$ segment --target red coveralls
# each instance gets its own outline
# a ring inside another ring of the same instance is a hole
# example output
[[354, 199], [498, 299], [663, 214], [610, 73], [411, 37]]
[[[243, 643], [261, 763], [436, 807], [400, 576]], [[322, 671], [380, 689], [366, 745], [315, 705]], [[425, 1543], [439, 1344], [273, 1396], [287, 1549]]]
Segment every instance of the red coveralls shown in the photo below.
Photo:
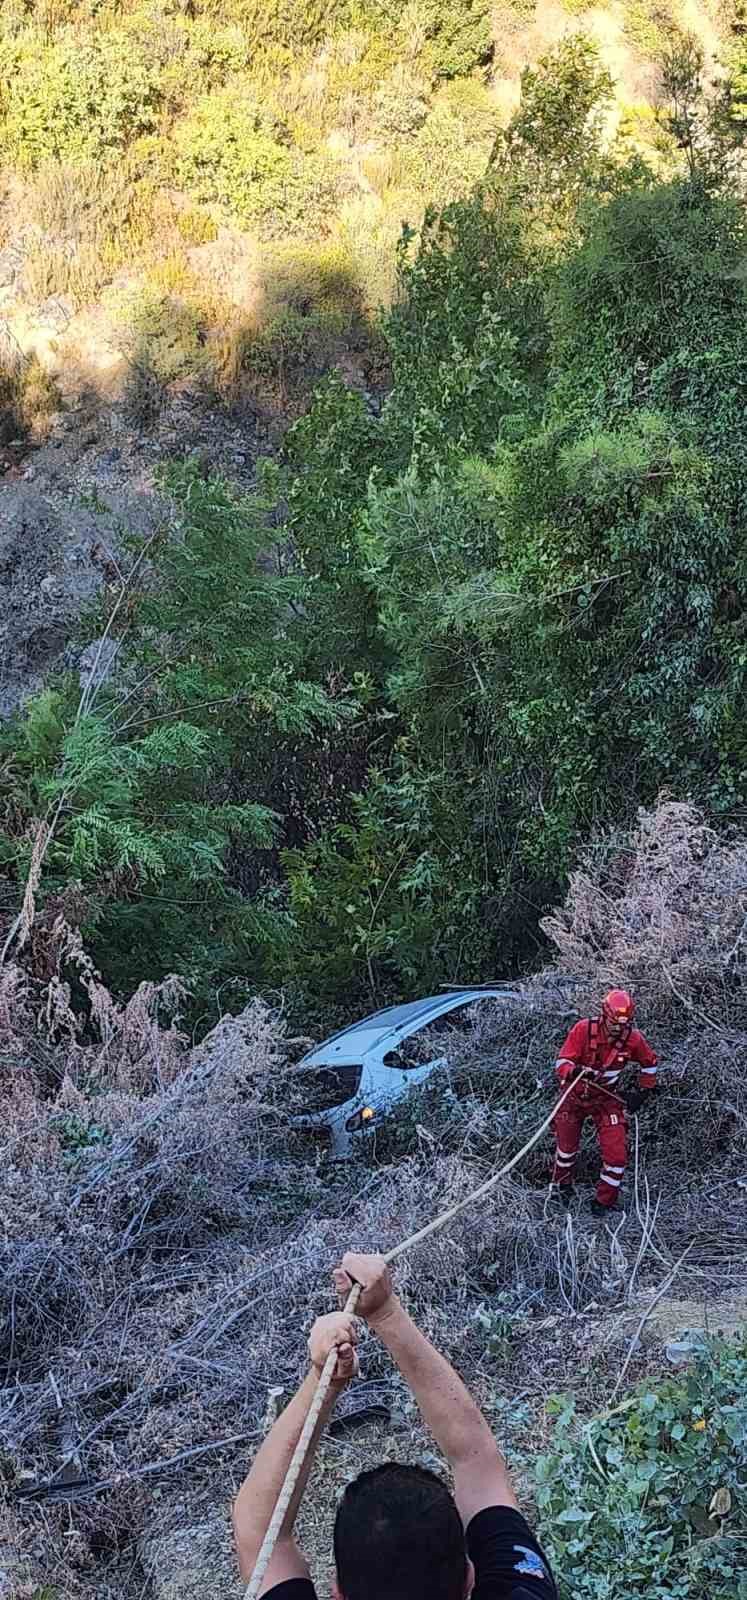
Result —
[[591, 1116], [597, 1129], [602, 1158], [602, 1167], [595, 1197], [603, 1205], [614, 1207], [627, 1159], [626, 1114], [622, 1100], [617, 1103], [594, 1085], [594, 1080], [613, 1094], [618, 1080], [629, 1061], [639, 1065], [638, 1083], [642, 1091], [652, 1090], [656, 1086], [657, 1057], [642, 1034], [634, 1027], [623, 1040], [611, 1041], [607, 1036], [602, 1019], [583, 1019], [576, 1023], [567, 1037], [554, 1068], [563, 1083], [569, 1064], [593, 1068], [593, 1078], [583, 1080], [569, 1095], [555, 1117], [552, 1125], [556, 1140], [556, 1152], [552, 1181], [559, 1185], [572, 1185], [583, 1124], [587, 1116]]

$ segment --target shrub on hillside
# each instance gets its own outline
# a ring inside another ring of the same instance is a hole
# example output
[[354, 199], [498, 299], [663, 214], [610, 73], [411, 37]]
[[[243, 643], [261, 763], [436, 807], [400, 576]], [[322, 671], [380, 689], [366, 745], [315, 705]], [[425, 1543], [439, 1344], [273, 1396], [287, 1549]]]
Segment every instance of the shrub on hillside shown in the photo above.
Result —
[[245, 332], [242, 342], [241, 369], [244, 384], [261, 404], [280, 411], [286, 416], [296, 414], [313, 387], [345, 349], [350, 319], [333, 311], [310, 311], [304, 314], [288, 304], [251, 331]]
[[575, 977], [589, 998], [598, 997], [599, 987], [624, 983], [638, 995], [648, 1018], [672, 1027], [707, 1018], [723, 1031], [747, 1028], [747, 842], [716, 833], [697, 809], [688, 803], [663, 800], [651, 811], [640, 811], [637, 828], [628, 836], [612, 832], [591, 844], [580, 867], [572, 872], [565, 906], [543, 921], [543, 928], [558, 952], [558, 969]]
[[609, 1600], [622, 1595], [643, 1595], [652, 1600], [707, 1596], [709, 1600], [736, 1600], [747, 1593], [743, 1559], [745, 1520], [742, 1495], [747, 1462], [747, 1340], [732, 1343], [711, 1342], [682, 1375], [639, 1385], [630, 1398], [589, 1420], [578, 1417], [572, 1395], [552, 1397], [546, 1408], [553, 1425], [550, 1447], [535, 1464], [534, 1475], [542, 1536], [561, 1579], [561, 1591], [586, 1600]]
[[166, 192], [159, 192], [152, 180], [141, 177], [135, 160], [46, 161], [25, 184], [23, 208], [25, 243], [23, 286], [25, 296], [39, 302], [51, 294], [67, 296], [76, 308], [91, 302], [122, 266], [130, 268], [170, 247], [176, 235], [177, 214]]
[[[353, 196], [344, 201], [339, 214], [338, 235], [344, 242], [361, 286], [361, 294], [367, 312], [375, 312], [389, 308], [396, 293], [397, 265], [397, 249], [402, 247], [403, 227], [415, 225], [422, 212], [422, 199], [416, 189], [387, 187], [384, 196]], [[389, 169], [388, 159], [384, 165]]]
[[214, 220], [207, 211], [198, 207], [189, 205], [178, 211], [176, 218], [176, 226], [180, 237], [186, 245], [196, 246], [215, 241], [218, 235], [218, 228]]
[[264, 255], [261, 284], [263, 296], [255, 326], [242, 329], [239, 335], [240, 388], [248, 389], [255, 400], [272, 409], [295, 413], [323, 374], [349, 350], [350, 341], [364, 334], [362, 298], [354, 263], [342, 243], [303, 243], [278, 244]]
[[428, 114], [429, 87], [425, 79], [405, 63], [399, 61], [377, 88], [371, 99], [370, 111], [367, 119], [371, 135], [385, 139], [409, 137], [422, 126]]
[[488, 65], [493, 53], [492, 8], [489, 0], [464, 0], [458, 5], [453, 4], [453, 0], [421, 0], [437, 76], [445, 78], [464, 76], [474, 69]]
[[176, 179], [201, 200], [226, 206], [244, 221], [258, 223], [267, 235], [314, 230], [332, 213], [337, 195], [337, 168], [324, 154], [303, 157], [291, 148], [287, 129], [253, 99], [247, 86], [238, 84], [201, 98], [189, 115], [176, 125], [174, 133], [174, 164]]
[[[253, 56], [278, 48], [291, 57], [318, 46], [328, 33], [346, 27], [350, 12], [349, 0], [236, 0], [234, 14]], [[199, 15], [223, 17], [223, 9], [218, 0], [196, 0], [195, 9]]]
[[394, 0], [356, 0], [355, 15], [364, 24], [408, 40], [414, 55], [413, 42], [423, 47], [423, 60], [429, 63], [436, 77], [448, 78], [466, 74], [489, 63], [493, 53], [492, 8], [489, 0], [465, 0], [457, 6], [452, 0], [416, 0], [404, 9]]
[[42, 434], [48, 418], [59, 408], [60, 398], [56, 384], [35, 355], [28, 356], [9, 348], [4, 356], [0, 356], [0, 445], [33, 432]]
[[130, 141], [156, 128], [161, 97], [157, 71], [129, 35], [112, 30], [81, 35], [71, 30], [47, 39], [31, 28], [14, 39], [0, 40], [0, 155], [22, 169], [32, 169], [50, 158], [82, 159], [98, 158], [123, 149]]
[[458, 78], [441, 85], [434, 104], [448, 108], [451, 114], [459, 119], [462, 125], [465, 142], [478, 143], [484, 147], [493, 141], [500, 123], [500, 110], [494, 94], [475, 78]]
[[251, 93], [250, 86], [237, 80], [231, 87], [202, 95], [185, 118], [176, 124], [174, 132], [175, 171], [179, 181], [205, 201], [217, 201], [247, 216], [256, 216], [261, 208], [260, 191], [268, 192], [289, 169], [291, 162], [287, 132]]
[[405, 152], [407, 177], [435, 207], [442, 207], [468, 193], [484, 174], [494, 137], [495, 128], [486, 134], [476, 130], [474, 114], [465, 118], [462, 107], [455, 108], [446, 101], [439, 101], [434, 106], [420, 130]]
[[168, 35], [162, 39], [159, 54], [163, 59], [159, 77], [159, 87], [168, 109], [180, 113], [194, 100], [196, 87], [203, 93], [218, 87], [233, 75], [246, 70], [253, 61], [254, 53], [251, 43], [237, 21], [221, 25], [217, 18], [198, 17], [189, 19], [182, 17], [172, 19]]
[[123, 316], [119, 340], [120, 346], [134, 364], [146, 367], [162, 388], [181, 378], [198, 374], [204, 364], [208, 318], [195, 302], [152, 284], [133, 296]]
[[341, 242], [326, 242], [320, 243], [308, 242], [276, 245], [264, 252], [262, 267], [262, 288], [265, 306], [270, 308], [284, 306], [303, 314], [315, 311], [337, 314], [341, 317], [354, 317], [360, 310], [360, 297], [354, 265]]

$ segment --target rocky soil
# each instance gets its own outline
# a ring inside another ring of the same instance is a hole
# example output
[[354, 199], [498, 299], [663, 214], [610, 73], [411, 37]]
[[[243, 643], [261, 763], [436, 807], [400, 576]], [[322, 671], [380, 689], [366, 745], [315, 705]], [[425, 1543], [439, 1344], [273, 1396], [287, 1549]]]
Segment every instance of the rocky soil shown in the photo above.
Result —
[[132, 426], [122, 405], [102, 406], [98, 397], [79, 396], [72, 408], [52, 416], [45, 440], [14, 440], [0, 447], [0, 718], [7, 718], [55, 669], [75, 667], [85, 674], [96, 653], [96, 642], [81, 637], [80, 615], [101, 588], [116, 596], [128, 560], [128, 540], [146, 538], [171, 515], [155, 484], [159, 463], [183, 454], [199, 455], [239, 486], [250, 486], [257, 451], [269, 447], [249, 424], [208, 409], [196, 395], [186, 392], [171, 396], [158, 422], [148, 431]]

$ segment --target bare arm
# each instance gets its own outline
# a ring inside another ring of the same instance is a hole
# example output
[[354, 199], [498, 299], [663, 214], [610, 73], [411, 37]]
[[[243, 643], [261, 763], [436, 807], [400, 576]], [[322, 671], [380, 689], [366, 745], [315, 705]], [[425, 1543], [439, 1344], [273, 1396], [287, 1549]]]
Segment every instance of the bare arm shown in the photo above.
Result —
[[291, 1460], [316, 1390], [319, 1374], [333, 1345], [339, 1348], [339, 1359], [332, 1386], [327, 1397], [260, 1591], [262, 1595], [275, 1585], [290, 1579], [308, 1577], [308, 1566], [293, 1537], [293, 1527], [314, 1458], [319, 1438], [341, 1391], [355, 1374], [357, 1367], [355, 1352], [356, 1331], [353, 1319], [340, 1313], [317, 1320], [309, 1342], [312, 1366], [297, 1394], [280, 1416], [259, 1449], [248, 1475], [242, 1484], [233, 1507], [233, 1525], [241, 1578], [247, 1582], [252, 1573]]
[[457, 1505], [465, 1527], [477, 1512], [490, 1505], [518, 1506], [505, 1462], [499, 1451], [488, 1424], [453, 1367], [425, 1338], [394, 1295], [386, 1266], [382, 1257], [347, 1255], [334, 1278], [339, 1292], [348, 1290], [351, 1278], [364, 1285], [357, 1310], [385, 1345], [415, 1397], [423, 1418], [452, 1469]]

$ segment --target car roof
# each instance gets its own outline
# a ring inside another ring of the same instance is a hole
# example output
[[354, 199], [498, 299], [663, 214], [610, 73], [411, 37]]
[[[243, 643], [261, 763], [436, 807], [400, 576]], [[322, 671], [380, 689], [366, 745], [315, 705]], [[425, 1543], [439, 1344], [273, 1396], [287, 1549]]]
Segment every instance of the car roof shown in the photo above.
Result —
[[361, 1063], [366, 1054], [388, 1035], [408, 1032], [420, 1025], [424, 1025], [466, 1003], [487, 999], [519, 999], [519, 993], [498, 986], [490, 987], [485, 986], [451, 990], [410, 1002], [384, 1008], [337, 1032], [304, 1056], [298, 1066], [303, 1067], [338, 1063], [343, 1064]]

